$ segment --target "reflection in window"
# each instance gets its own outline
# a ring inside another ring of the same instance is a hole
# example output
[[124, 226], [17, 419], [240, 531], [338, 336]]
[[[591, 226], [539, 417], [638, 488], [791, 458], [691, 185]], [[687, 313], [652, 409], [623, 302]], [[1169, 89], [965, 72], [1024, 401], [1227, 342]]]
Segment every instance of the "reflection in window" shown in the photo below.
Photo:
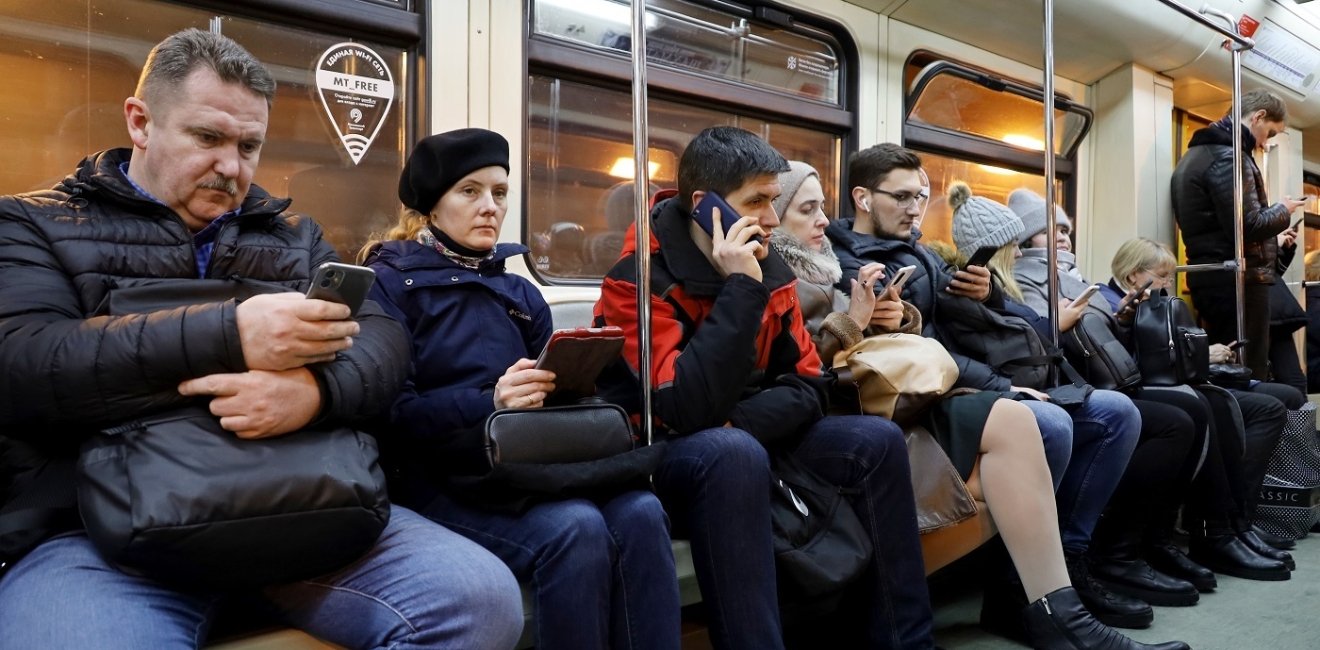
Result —
[[[625, 230], [633, 220], [632, 183], [619, 178], [633, 176], [631, 96], [625, 89], [606, 89], [544, 75], [532, 75], [529, 92], [528, 168], [526, 186], [527, 236], [535, 269], [544, 277], [557, 280], [596, 279], [602, 277], [620, 256]], [[837, 136], [796, 126], [705, 109], [653, 97], [649, 106], [651, 186], [647, 192], [676, 187], [677, 159], [692, 137], [709, 126], [730, 125], [750, 130], [766, 139], [789, 159], [802, 159], [816, 166], [825, 182], [826, 205], [837, 206], [837, 178], [841, 142]]]
[[[1038, 100], [992, 89], [963, 77], [940, 73], [930, 80], [909, 113], [908, 119], [915, 122], [981, 136], [1030, 151], [1044, 152], [1044, 130], [1042, 122], [1042, 103]], [[1085, 123], [1081, 115], [1056, 108], [1054, 152], [1066, 152], [1082, 135]]]
[[[1006, 205], [1009, 194], [1016, 189], [1025, 188], [1043, 196], [1045, 191], [1044, 176], [1037, 174], [1028, 174], [989, 165], [975, 163], [927, 153], [921, 153], [922, 164], [931, 181], [931, 199], [921, 226], [923, 242], [940, 241], [952, 244], [952, 213], [947, 200], [947, 191], [954, 181], [964, 181], [970, 186], [974, 195], [984, 197]], [[1056, 182], [1056, 201], [1063, 196], [1063, 185]]]
[[[72, 170], [89, 153], [129, 145], [122, 102], [133, 93], [142, 66], [151, 47], [169, 35], [187, 27], [207, 29], [213, 13], [152, 0], [99, 0], [46, 3], [4, 3], [0, 8], [0, 66], [8, 72], [0, 102], [0, 195], [50, 188]], [[255, 182], [276, 196], [292, 196], [294, 210], [308, 214], [324, 226], [327, 240], [349, 260], [370, 233], [392, 222], [397, 203], [393, 192], [403, 161], [403, 117], [409, 94], [401, 84], [407, 56], [401, 49], [367, 43], [394, 67], [397, 90], [387, 120], [362, 162], [355, 166], [347, 157], [316, 96], [313, 72], [318, 54], [342, 38], [265, 22], [225, 17], [220, 30], [249, 50], [275, 73], [278, 89]]]
[[[791, 94], [836, 104], [840, 103], [840, 68], [835, 47], [823, 39], [752, 23], [745, 19], [680, 0], [650, 0], [648, 4], [646, 20], [648, 61], [712, 77], [751, 84]], [[630, 32], [631, 9], [629, 3], [612, 0], [538, 0], [535, 5], [534, 30], [537, 34], [626, 55], [631, 51]]]

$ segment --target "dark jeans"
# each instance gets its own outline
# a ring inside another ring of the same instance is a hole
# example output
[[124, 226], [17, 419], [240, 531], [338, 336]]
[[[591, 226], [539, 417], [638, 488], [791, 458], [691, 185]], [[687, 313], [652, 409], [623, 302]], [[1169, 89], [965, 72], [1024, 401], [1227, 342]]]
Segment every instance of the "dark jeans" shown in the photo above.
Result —
[[1307, 377], [1302, 369], [1296, 345], [1291, 332], [1277, 331], [1272, 331], [1269, 359], [1272, 381], [1281, 384], [1291, 387], [1304, 395], [1307, 391]]
[[[745, 431], [724, 426], [670, 439], [664, 460], [654, 476], [657, 492], [672, 518], [675, 536], [691, 539], [695, 569], [709, 616], [709, 631], [715, 648], [783, 649], [770, 526], [769, 458], [763, 446]], [[875, 558], [861, 587], [866, 615], [853, 620], [857, 626], [866, 625], [867, 648], [928, 648], [933, 646], [933, 624], [916, 525], [916, 519], [905, 445], [899, 428], [884, 418], [869, 416], [831, 416], [820, 420], [808, 430], [794, 452], [826, 480], [860, 490], [852, 503], [875, 544]]]
[[[1268, 379], [1269, 343], [1269, 303], [1270, 285], [1247, 283], [1245, 286], [1243, 337], [1246, 341], [1243, 363], [1252, 370], [1253, 378], [1264, 381]], [[1238, 339], [1236, 315], [1236, 291], [1232, 282], [1221, 285], [1193, 288], [1191, 294], [1193, 304], [1205, 326], [1210, 343], [1228, 344]]]
[[1109, 503], [1109, 507], [1096, 532], [1097, 541], [1145, 533], [1148, 528], [1176, 506], [1176, 500], [1183, 491], [1180, 473], [1170, 468], [1181, 468], [1190, 460], [1199, 459], [1201, 448], [1197, 446], [1195, 455], [1191, 454], [1193, 443], [1197, 438], [1194, 419], [1185, 411], [1169, 403], [1138, 398], [1132, 400], [1141, 417], [1140, 437]]
[[473, 540], [503, 560], [519, 580], [529, 582], [533, 589], [535, 616], [534, 640], [536, 647], [548, 650], [585, 648], [654, 649], [677, 650], [680, 645], [680, 608], [674, 561], [665, 514], [656, 496], [647, 491], [629, 491], [598, 504], [577, 498], [538, 504], [519, 514], [475, 508], [441, 494], [421, 512], [429, 518]]
[[[1228, 420], [1228, 414], [1213, 393], [1206, 395], [1214, 405], [1210, 447], [1203, 467], [1195, 482], [1195, 488], [1188, 503], [1192, 522], [1188, 524], [1190, 532], [1196, 533], [1202, 520], [1207, 533], [1219, 534], [1242, 529], [1251, 517], [1263, 478], [1286, 421], [1286, 408], [1283, 402], [1267, 393], [1277, 390], [1278, 384], [1258, 384], [1250, 391], [1230, 391], [1241, 415], [1242, 428]], [[1286, 391], [1293, 391], [1288, 387], [1281, 387]]]

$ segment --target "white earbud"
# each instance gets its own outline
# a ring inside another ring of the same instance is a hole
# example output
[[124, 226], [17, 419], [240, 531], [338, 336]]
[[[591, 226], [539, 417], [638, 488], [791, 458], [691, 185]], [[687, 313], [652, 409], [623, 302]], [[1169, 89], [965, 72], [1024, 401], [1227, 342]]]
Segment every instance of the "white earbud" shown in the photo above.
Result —
[[868, 212], [868, 214], [871, 210], [871, 205], [869, 200], [867, 200], [862, 203], [864, 210]]

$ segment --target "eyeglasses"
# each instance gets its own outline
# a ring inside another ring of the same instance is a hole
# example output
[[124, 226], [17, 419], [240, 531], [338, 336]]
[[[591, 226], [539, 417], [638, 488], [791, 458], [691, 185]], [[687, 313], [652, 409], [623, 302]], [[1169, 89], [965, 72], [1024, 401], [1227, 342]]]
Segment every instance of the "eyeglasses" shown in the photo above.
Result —
[[877, 188], [871, 188], [871, 192], [883, 194], [893, 198], [897, 207], [901, 209], [908, 209], [914, 205], [923, 206], [930, 198], [927, 193], [910, 194], [905, 192], [896, 193]]

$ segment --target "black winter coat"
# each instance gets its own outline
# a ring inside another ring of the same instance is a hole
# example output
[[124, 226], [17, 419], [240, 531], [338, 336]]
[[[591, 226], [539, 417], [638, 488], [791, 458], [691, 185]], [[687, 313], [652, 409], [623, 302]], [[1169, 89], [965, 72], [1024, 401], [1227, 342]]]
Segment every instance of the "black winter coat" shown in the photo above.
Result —
[[[914, 265], [916, 269], [905, 284], [901, 298], [916, 307], [922, 318], [922, 335], [943, 341], [938, 328], [939, 318], [937, 296], [943, 292], [955, 270], [932, 250], [918, 243], [920, 235], [916, 230], [910, 241], [889, 240], [852, 232], [853, 219], [840, 219], [830, 224], [826, 232], [840, 261], [844, 276], [836, 287], [847, 293], [850, 288], [850, 280], [856, 278], [861, 267], [870, 262], [884, 263], [886, 278], [903, 266]], [[985, 364], [954, 351], [956, 346], [945, 345], [959, 367], [957, 386], [985, 390], [1008, 391], [1012, 383]], [[992, 308], [1002, 307], [1003, 300], [1001, 291], [992, 284], [992, 293], [985, 303]], [[954, 300], [970, 300], [966, 298], [950, 296]]]
[[[1195, 264], [1223, 262], [1234, 258], [1234, 223], [1232, 134], [1227, 124], [1223, 120], [1195, 132], [1171, 179], [1171, 196], [1175, 215], [1185, 243], [1189, 263]], [[1255, 139], [1244, 126], [1238, 125], [1242, 130], [1243, 168], [1244, 255], [1246, 263], [1246, 282], [1267, 285], [1274, 281], [1276, 273], [1277, 242], [1275, 236], [1287, 228], [1289, 215], [1282, 203], [1270, 205], [1266, 196], [1262, 175], [1251, 154], [1255, 147]], [[1188, 283], [1191, 288], [1232, 284], [1232, 273], [1213, 271], [1189, 274]]]
[[[139, 194], [118, 169], [128, 158], [127, 148], [89, 155], [75, 172], [52, 190], [0, 198], [0, 369], [0, 430], [7, 436], [70, 452], [95, 428], [133, 418], [147, 409], [184, 403], [176, 388], [181, 381], [214, 373], [245, 371], [233, 300], [141, 315], [97, 316], [98, 309], [111, 291], [164, 278], [197, 278], [192, 234], [174, 211]], [[273, 198], [253, 184], [238, 216], [220, 227], [206, 277], [240, 277], [283, 284], [293, 291], [304, 291], [316, 266], [337, 258], [311, 218], [285, 212], [291, 201]], [[403, 328], [372, 303], [359, 311], [360, 335], [335, 361], [309, 366], [326, 398], [321, 417], [347, 423], [386, 412], [408, 374], [409, 344]]]

